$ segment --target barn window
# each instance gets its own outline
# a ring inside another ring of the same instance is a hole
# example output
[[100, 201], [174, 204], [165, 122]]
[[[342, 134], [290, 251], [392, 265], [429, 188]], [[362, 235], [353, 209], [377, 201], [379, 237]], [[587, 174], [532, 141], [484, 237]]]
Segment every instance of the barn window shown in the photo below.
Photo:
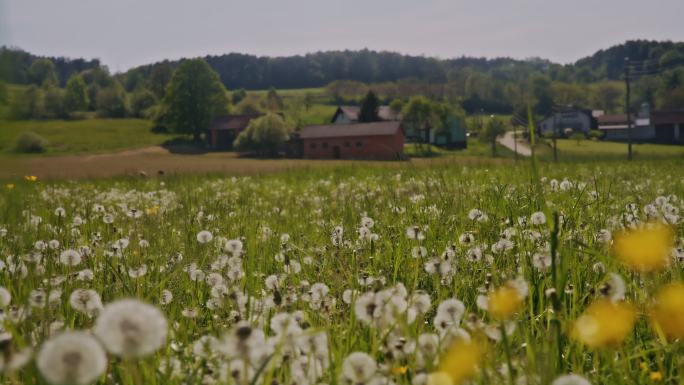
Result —
[[328, 148], [328, 144], [327, 142], [323, 142], [321, 147], [325, 149], [326, 148]]
[[316, 143], [311, 143], [310, 146], [311, 149], [315, 149], [316, 147]]
[[364, 144], [360, 141], [357, 141], [356, 143], [356, 147], [362, 147], [363, 145]]

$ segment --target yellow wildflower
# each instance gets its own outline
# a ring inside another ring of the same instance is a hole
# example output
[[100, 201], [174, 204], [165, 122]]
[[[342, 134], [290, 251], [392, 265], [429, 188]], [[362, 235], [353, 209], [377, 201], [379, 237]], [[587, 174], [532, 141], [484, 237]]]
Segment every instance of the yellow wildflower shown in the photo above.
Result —
[[38, 179], [38, 177], [34, 175], [28, 175], [24, 177], [25, 180], [31, 182], [36, 182]]
[[667, 266], [668, 262], [668, 257], [673, 246], [673, 232], [671, 228], [661, 223], [654, 223], [636, 229], [624, 231], [616, 235], [613, 247], [613, 252], [622, 263], [634, 270], [645, 272], [649, 272], [661, 270]]
[[599, 299], [590, 305], [585, 311], [574, 323], [572, 332], [572, 336], [582, 343], [592, 348], [619, 345], [628, 335], [633, 328], [636, 316], [635, 310], [630, 304], [623, 302], [614, 303], [606, 299]]
[[655, 303], [651, 310], [651, 320], [656, 325], [669, 337], [673, 339], [680, 339], [684, 338], [684, 283], [679, 282], [667, 285], [658, 292], [655, 299]]
[[157, 214], [159, 210], [159, 206], [154, 206], [150, 208], [147, 208], [146, 210], [146, 214], [149, 215], [155, 215]]
[[492, 317], [499, 320], [503, 320], [509, 318], [515, 314], [521, 306], [525, 298], [519, 289], [510, 285], [506, 285], [492, 291], [488, 296], [487, 301], [487, 310]]
[[662, 380], [663, 378], [662, 374], [659, 372], [651, 372], [649, 376], [650, 380], [656, 382], [658, 382]]
[[398, 367], [393, 367], [392, 370], [393, 374], [398, 375], [402, 375], [406, 373], [408, 369], [408, 367], [406, 366], [396, 366]]
[[428, 378], [428, 385], [456, 385], [474, 377], [477, 372], [479, 363], [482, 359], [484, 353], [483, 348], [473, 341], [465, 341], [458, 339], [450, 348], [440, 362], [438, 372], [431, 374]]
[[9, 190], [14, 189], [15, 185], [16, 184], [11, 183], [7, 183], [9, 184], [6, 184], [6, 188]]

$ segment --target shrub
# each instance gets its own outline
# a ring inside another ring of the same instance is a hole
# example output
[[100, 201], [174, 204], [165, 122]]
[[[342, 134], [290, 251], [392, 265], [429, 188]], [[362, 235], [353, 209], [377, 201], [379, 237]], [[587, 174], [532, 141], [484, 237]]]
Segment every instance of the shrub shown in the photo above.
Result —
[[589, 137], [593, 140], [598, 140], [603, 139], [605, 133], [599, 130], [590, 130], [589, 133]]
[[19, 152], [26, 153], [40, 153], [45, 152], [48, 144], [47, 140], [35, 133], [31, 132], [24, 132], [19, 135], [16, 141], [15, 150]]

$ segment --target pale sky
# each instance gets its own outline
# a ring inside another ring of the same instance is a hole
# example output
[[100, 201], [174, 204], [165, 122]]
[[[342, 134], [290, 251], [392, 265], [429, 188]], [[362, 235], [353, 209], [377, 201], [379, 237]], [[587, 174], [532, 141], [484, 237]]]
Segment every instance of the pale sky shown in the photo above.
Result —
[[122, 71], [134, 66], [161, 60], [234, 52], [274, 56], [301, 54], [322, 50], [355, 49], [365, 48], [445, 58], [471, 56], [526, 58], [536, 56], [563, 63], [571, 62], [604, 48], [635, 38], [684, 41], [684, 0], [326, 0], [0, 0], [0, 45], [16, 46], [40, 55], [99, 58], [114, 71]]

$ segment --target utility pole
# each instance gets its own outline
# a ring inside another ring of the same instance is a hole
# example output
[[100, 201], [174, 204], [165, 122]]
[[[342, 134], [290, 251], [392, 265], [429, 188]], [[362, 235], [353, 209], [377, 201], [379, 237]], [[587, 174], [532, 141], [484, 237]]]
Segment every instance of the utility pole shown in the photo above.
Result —
[[555, 107], [552, 111], [553, 115], [553, 125], [554, 123], [553, 132], [553, 156], [554, 162], [558, 162], [557, 147], [557, 141], [558, 131], [557, 133], [558, 128], [557, 115]]
[[625, 63], [624, 68], [625, 72], [624, 77], [625, 75], [626, 93], [625, 108], [627, 119], [628, 141], [628, 160], [632, 160], [633, 156], [632, 149], [632, 122], [630, 110], [630, 65], [629, 58], [625, 58]]

